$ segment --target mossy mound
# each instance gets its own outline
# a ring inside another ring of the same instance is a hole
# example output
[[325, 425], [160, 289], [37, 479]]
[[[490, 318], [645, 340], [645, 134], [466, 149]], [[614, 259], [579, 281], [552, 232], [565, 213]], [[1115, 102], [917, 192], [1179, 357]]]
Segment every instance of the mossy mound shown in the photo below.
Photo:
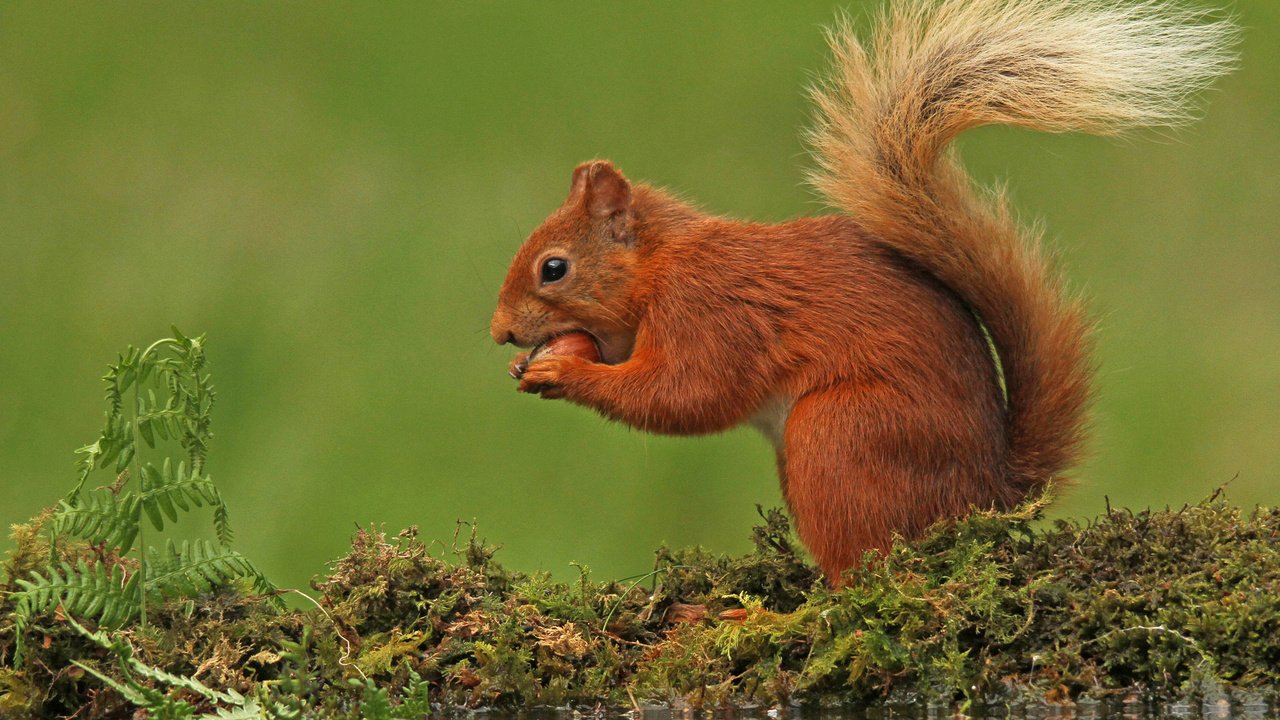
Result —
[[[148, 624], [95, 635], [58, 614], [40, 618], [26, 630], [27, 653], [20, 667], [12, 667], [16, 626], [0, 619], [0, 717], [127, 717], [149, 697], [154, 716], [223, 712], [225, 717], [392, 718], [454, 708], [523, 708], [565, 706], [594, 710], [653, 705], [704, 708], [788, 705], [1002, 706], [1122, 699], [1158, 702], [1229, 698], [1271, 703], [1280, 684], [1280, 510], [1241, 512], [1217, 496], [1190, 508], [1135, 513], [1111, 509], [1092, 522], [1033, 528], [1039, 503], [1009, 514], [978, 513], [869, 564], [834, 592], [800, 556], [782, 512], [767, 512], [750, 555], [723, 558], [700, 550], [658, 550], [653, 573], [624, 581], [596, 582], [586, 574], [570, 584], [505, 570], [473, 532], [441, 559], [411, 529], [391, 538], [375, 530], [357, 532], [351, 552], [314, 584], [320, 608], [288, 612], [231, 586], [151, 612]], [[11, 617], [13, 584], [48, 556], [47, 539], [30, 525], [15, 527], [17, 546], [4, 565], [0, 618]], [[93, 546], [67, 549], [92, 557]]]

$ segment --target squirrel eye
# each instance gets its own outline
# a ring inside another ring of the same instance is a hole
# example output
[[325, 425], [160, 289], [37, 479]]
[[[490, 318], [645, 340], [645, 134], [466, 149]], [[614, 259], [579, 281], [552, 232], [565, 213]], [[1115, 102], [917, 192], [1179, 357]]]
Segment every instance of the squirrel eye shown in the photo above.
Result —
[[561, 280], [565, 275], [568, 269], [568, 261], [561, 258], [549, 258], [542, 264], [541, 271], [541, 282], [544, 284], [552, 283]]

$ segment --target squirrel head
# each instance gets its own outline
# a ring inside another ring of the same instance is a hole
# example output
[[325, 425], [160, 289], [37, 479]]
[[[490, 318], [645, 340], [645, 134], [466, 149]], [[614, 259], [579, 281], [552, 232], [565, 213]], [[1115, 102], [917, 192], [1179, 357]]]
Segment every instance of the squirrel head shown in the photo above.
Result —
[[585, 331], [595, 339], [603, 362], [618, 363], [628, 358], [634, 343], [637, 249], [632, 187], [623, 174], [607, 161], [592, 161], [578, 166], [573, 173], [569, 195], [560, 208], [535, 229], [516, 254], [500, 292], [498, 304], [491, 322], [491, 335], [497, 344], [511, 343], [520, 347], [532, 347], [570, 331]]

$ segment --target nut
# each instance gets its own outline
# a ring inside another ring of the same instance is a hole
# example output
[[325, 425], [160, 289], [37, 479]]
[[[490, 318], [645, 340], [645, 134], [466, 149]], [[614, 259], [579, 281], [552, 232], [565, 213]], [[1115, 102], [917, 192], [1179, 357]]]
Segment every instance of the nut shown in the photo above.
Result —
[[580, 357], [590, 362], [599, 362], [599, 352], [593, 337], [587, 333], [579, 331], [574, 331], [556, 336], [535, 348], [530, 355], [529, 362], [535, 361], [541, 357], [548, 355], [571, 355]]

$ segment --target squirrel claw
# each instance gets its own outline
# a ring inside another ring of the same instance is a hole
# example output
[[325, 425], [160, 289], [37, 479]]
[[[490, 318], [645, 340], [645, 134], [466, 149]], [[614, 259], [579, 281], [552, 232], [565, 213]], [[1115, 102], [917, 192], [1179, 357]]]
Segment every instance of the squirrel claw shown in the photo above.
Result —
[[508, 366], [508, 374], [512, 379], [520, 380], [528, 369], [529, 357], [529, 353], [525, 352], [516, 356]]
[[566, 396], [564, 385], [566, 374], [571, 372], [575, 364], [586, 362], [577, 357], [556, 355], [539, 359], [523, 368], [519, 380], [518, 391], [539, 395], [545, 399], [558, 399]]

